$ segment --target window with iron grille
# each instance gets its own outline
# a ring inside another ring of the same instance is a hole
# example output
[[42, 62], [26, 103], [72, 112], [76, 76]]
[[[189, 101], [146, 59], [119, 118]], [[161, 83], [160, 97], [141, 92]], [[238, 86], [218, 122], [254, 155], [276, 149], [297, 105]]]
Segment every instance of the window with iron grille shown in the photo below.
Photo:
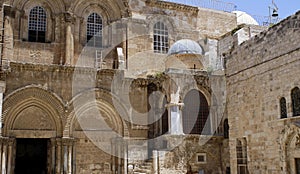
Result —
[[297, 87], [293, 89], [291, 93], [292, 103], [293, 112], [293, 116], [300, 116], [300, 89]]
[[38, 6], [37, 6], [32, 9], [31, 10], [29, 15], [28, 36], [28, 41], [33, 42], [45, 42], [46, 38], [47, 22], [47, 17], [46, 12], [42, 7]]
[[[192, 90], [185, 96], [184, 101], [185, 105], [183, 109], [183, 130], [185, 134], [210, 134], [210, 129], [204, 130], [207, 121], [209, 121], [209, 108], [208, 103], [205, 96], [200, 92], [197, 90]], [[210, 125], [209, 122], [207, 125]]]
[[287, 118], [287, 113], [286, 100], [283, 96], [280, 100], [280, 112], [281, 118]]
[[238, 174], [248, 174], [247, 163], [247, 147], [246, 140], [247, 139], [243, 138], [243, 141], [239, 140], [237, 140], [236, 148], [237, 160], [237, 164]]
[[102, 47], [102, 37], [103, 25], [101, 16], [96, 13], [93, 13], [88, 16], [87, 25], [87, 42], [88, 46], [97, 47]]
[[153, 44], [154, 48], [154, 52], [157, 53], [162, 53], [164, 54], [168, 52], [169, 47], [168, 34], [168, 30], [167, 26], [163, 23], [161, 22], [157, 22], [154, 26], [154, 32], [153, 30], [154, 36], [153, 34], [154, 39], [154, 43]]

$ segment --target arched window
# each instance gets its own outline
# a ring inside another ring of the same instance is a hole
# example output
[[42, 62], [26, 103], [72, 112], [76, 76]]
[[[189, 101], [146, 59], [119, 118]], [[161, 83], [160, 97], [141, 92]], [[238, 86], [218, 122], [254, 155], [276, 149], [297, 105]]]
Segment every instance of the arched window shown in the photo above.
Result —
[[287, 118], [287, 111], [286, 104], [286, 100], [283, 96], [280, 100], [280, 114], [281, 118]]
[[157, 53], [164, 53], [164, 54], [168, 52], [169, 47], [168, 38], [168, 29], [166, 25], [163, 25], [165, 24], [161, 22], [157, 22], [154, 26], [154, 32], [153, 30], [154, 38], [154, 52]]
[[101, 16], [96, 13], [93, 13], [88, 16], [87, 25], [87, 42], [88, 46], [98, 47], [102, 47], [102, 35], [103, 27], [102, 20]]
[[300, 89], [297, 87], [293, 89], [291, 93], [292, 102], [293, 116], [300, 116]]
[[242, 140], [237, 140], [236, 148], [237, 162], [238, 172], [236, 173], [241, 174], [248, 174], [249, 172], [248, 173], [247, 160], [247, 142], [245, 138], [240, 139]]
[[208, 103], [205, 97], [202, 93], [197, 90], [192, 90], [185, 96], [184, 100], [183, 117], [183, 132], [186, 134], [210, 134], [210, 123], [206, 124], [207, 121], [209, 121], [209, 108]]
[[47, 19], [46, 11], [41, 7], [39, 6], [37, 6], [32, 9], [31, 10], [29, 15], [28, 36], [28, 41], [33, 42], [45, 42], [46, 38]]
[[224, 129], [224, 138], [229, 138], [229, 128], [228, 119], [226, 119], [225, 118], [223, 127]]

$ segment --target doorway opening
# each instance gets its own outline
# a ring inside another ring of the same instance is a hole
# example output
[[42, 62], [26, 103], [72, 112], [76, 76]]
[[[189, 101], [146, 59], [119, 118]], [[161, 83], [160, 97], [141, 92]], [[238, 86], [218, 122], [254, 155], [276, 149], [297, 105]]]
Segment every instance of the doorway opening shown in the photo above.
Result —
[[15, 174], [46, 174], [47, 172], [47, 145], [48, 139], [17, 139], [15, 164]]

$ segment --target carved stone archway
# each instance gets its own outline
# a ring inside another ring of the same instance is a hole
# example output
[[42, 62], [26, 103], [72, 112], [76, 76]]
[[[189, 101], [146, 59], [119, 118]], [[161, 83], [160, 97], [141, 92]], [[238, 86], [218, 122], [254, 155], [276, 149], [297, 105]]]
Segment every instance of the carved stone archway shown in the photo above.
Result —
[[[60, 98], [51, 92], [45, 90], [39, 87], [35, 86], [28, 86], [17, 90], [5, 97], [3, 107], [3, 123], [4, 125], [2, 135], [5, 136], [14, 136], [14, 130], [22, 130], [39, 131], [48, 130], [55, 131], [55, 137], [62, 137], [62, 126], [65, 121], [64, 116], [64, 107], [63, 103]], [[35, 114], [36, 118], [29, 118], [31, 114]], [[49, 123], [50, 125], [45, 126], [45, 123]], [[26, 123], [22, 125], [21, 122]], [[17, 136], [22, 136], [21, 134]], [[28, 125], [24, 125], [27, 123]]]
[[296, 173], [295, 168], [296, 170], [295, 162], [295, 158], [300, 158], [300, 126], [299, 124], [294, 122], [295, 123], [290, 123], [286, 125], [284, 129], [282, 130], [282, 134], [280, 138], [280, 160], [282, 163], [283, 171], [286, 171], [286, 173]]

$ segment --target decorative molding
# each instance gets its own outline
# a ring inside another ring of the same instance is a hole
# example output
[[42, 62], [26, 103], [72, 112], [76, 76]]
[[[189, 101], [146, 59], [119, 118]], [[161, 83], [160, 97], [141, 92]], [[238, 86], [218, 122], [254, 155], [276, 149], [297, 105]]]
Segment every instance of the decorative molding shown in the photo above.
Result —
[[198, 7], [195, 7], [181, 4], [170, 2], [163, 1], [157, 0], [148, 0], [146, 1], [147, 5], [149, 5], [153, 7], [161, 7], [159, 8], [174, 10], [188, 12], [192, 12], [193, 14], [197, 14], [199, 10]]

